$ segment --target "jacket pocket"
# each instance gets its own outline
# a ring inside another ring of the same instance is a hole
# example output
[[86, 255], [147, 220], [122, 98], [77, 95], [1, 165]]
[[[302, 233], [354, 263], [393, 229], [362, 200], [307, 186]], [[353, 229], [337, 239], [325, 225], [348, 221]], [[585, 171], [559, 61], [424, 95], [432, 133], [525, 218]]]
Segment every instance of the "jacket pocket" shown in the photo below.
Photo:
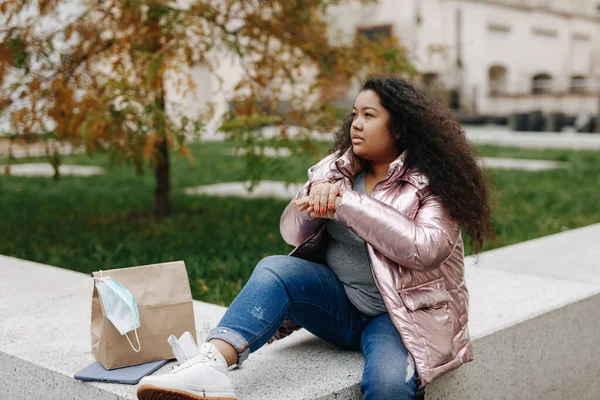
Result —
[[444, 290], [440, 288], [429, 286], [423, 286], [401, 291], [400, 295], [406, 307], [411, 311], [416, 311], [422, 309], [431, 308], [435, 309], [440, 308], [452, 300], [449, 294]]
[[449, 362], [456, 357], [456, 347], [454, 340], [457, 327], [457, 319], [453, 312], [452, 307], [453, 300], [448, 292], [441, 288], [441, 282], [431, 282], [425, 285], [414, 288], [405, 289], [400, 294], [405, 306], [410, 313], [415, 329], [412, 334], [421, 338], [421, 342], [427, 348], [420, 351], [427, 356], [428, 368], [435, 368]]

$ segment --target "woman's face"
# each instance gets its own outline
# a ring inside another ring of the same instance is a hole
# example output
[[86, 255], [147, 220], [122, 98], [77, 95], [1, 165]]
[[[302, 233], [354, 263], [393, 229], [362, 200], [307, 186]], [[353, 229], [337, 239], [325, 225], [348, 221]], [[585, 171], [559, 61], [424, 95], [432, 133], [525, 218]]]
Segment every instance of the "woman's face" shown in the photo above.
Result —
[[381, 105], [379, 97], [373, 90], [364, 90], [357, 95], [352, 112], [353, 120], [350, 131], [354, 154], [363, 159], [376, 162], [386, 162], [390, 163], [398, 157], [399, 153], [397, 143], [397, 139], [388, 131], [388, 124], [390, 116], [388, 111]]

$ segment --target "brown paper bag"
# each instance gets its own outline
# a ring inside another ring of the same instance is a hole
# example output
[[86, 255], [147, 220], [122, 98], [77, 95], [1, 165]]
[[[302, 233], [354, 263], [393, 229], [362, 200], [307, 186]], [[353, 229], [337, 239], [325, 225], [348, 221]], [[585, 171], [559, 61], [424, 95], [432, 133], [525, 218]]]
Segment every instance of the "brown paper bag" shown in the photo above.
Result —
[[[193, 304], [188, 278], [184, 262], [178, 261], [130, 268], [101, 271], [103, 277], [109, 276], [127, 288], [135, 298], [140, 316], [140, 327], [137, 331], [141, 347], [140, 352], [134, 352], [126, 337], [120, 333], [105, 315], [96, 287], [93, 289], [91, 317], [91, 334], [92, 354], [99, 363], [107, 369], [112, 369], [140, 364], [148, 362], [174, 358], [172, 348], [167, 340], [171, 334], [179, 337], [187, 330], [196, 338]], [[136, 348], [138, 343], [132, 330], [127, 334]], [[93, 272], [92, 277], [99, 278], [101, 272]]]

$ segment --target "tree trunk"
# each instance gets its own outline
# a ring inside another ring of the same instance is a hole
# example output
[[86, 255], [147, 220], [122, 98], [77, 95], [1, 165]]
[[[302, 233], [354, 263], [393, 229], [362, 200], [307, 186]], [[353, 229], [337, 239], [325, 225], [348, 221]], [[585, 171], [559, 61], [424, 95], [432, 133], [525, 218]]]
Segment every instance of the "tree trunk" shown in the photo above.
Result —
[[45, 140], [45, 146], [46, 156], [50, 164], [53, 169], [53, 180], [58, 181], [60, 177], [60, 173], [59, 169], [60, 165], [60, 156], [57, 147], [54, 147], [52, 153], [49, 146], [48, 141], [49, 140]]
[[[172, 204], [170, 194], [170, 172], [168, 134], [165, 118], [166, 108], [164, 79], [160, 68], [158, 68], [155, 77], [156, 81], [151, 82], [151, 87], [156, 88], [154, 101], [156, 108], [161, 112], [154, 114], [154, 127], [156, 131], [157, 139], [155, 142], [155, 153], [156, 157], [155, 174], [156, 179], [155, 202], [155, 212], [157, 219], [161, 219], [172, 214]], [[160, 25], [160, 2], [149, 2], [149, 18], [148, 25], [150, 34], [146, 38], [143, 48], [153, 54], [159, 51], [162, 47], [160, 40], [162, 29]]]
[[[155, 172], [156, 180], [155, 203], [155, 207], [156, 216], [159, 220], [171, 214], [172, 212], [172, 204], [170, 196], [170, 177], [169, 152], [166, 128], [163, 119], [159, 118], [156, 120], [157, 126], [157, 131], [159, 138], [156, 142], [155, 146], [156, 154], [156, 167]], [[164, 88], [162, 78], [159, 78], [161, 81], [160, 89], [156, 99], [156, 103], [159, 109], [164, 113], [165, 111]]]
[[155, 172], [156, 180], [155, 200], [156, 214], [157, 218], [160, 219], [171, 214], [172, 210], [172, 205], [170, 195], [170, 181], [169, 158], [169, 150], [167, 141], [166, 138], [156, 141], [157, 161]]

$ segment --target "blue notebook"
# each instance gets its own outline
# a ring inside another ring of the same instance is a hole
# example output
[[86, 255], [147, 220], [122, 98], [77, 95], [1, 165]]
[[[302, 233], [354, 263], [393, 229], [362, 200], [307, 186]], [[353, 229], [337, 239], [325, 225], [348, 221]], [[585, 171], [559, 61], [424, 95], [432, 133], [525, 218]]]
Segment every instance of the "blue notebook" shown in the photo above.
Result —
[[151, 374], [167, 363], [169, 360], [161, 360], [153, 362], [127, 367], [110, 370], [106, 370], [102, 365], [97, 362], [94, 363], [74, 375], [75, 379], [86, 381], [103, 382], [126, 384], [135, 385], [145, 376]]

